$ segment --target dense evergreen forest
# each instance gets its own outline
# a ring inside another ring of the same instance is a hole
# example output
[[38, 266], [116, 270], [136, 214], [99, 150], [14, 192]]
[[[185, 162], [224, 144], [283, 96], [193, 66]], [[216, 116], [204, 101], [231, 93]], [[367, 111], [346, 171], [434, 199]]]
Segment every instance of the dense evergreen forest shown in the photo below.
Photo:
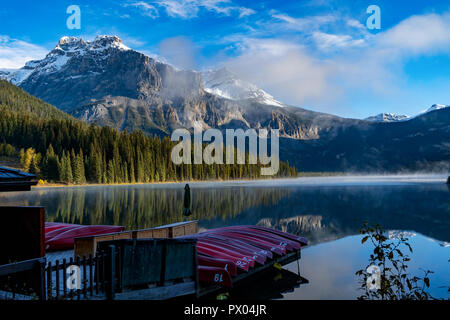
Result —
[[[246, 178], [253, 179], [261, 178], [260, 171], [261, 165], [216, 164], [186, 165], [174, 165], [170, 157], [171, 151], [176, 142], [172, 142], [169, 137], [147, 136], [140, 131], [130, 133], [107, 127], [90, 125], [75, 119], [56, 108], [28, 94], [21, 89], [5, 81], [0, 80], [0, 156], [18, 157], [23, 170], [37, 174], [39, 178], [50, 181], [80, 184], [87, 183], [124, 183], [199, 180], [221, 180]], [[281, 162], [277, 177], [297, 176], [297, 171], [287, 163]]]

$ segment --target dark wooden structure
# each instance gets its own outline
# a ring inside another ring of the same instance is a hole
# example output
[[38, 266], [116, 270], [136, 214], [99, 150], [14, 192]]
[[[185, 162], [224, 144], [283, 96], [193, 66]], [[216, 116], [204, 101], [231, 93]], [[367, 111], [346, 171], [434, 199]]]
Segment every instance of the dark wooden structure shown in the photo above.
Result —
[[[45, 235], [44, 224], [45, 210], [41, 207], [0, 207], [0, 218], [4, 227], [0, 235], [1, 250], [0, 251], [0, 267], [3, 271], [0, 277], [0, 288], [5, 288], [17, 293], [26, 294], [30, 292], [38, 296], [42, 299], [46, 299], [42, 294], [43, 273], [42, 268], [38, 265], [45, 264]], [[10, 274], [5, 273], [9, 270]]]
[[81, 257], [90, 255], [95, 256], [98, 245], [100, 242], [113, 240], [132, 239], [159, 239], [174, 238], [187, 235], [196, 234], [198, 231], [198, 221], [186, 221], [162, 226], [154, 228], [143, 229], [130, 231], [126, 231], [118, 233], [104, 234], [105, 235], [83, 237], [75, 238], [74, 247], [75, 256], [79, 256]]
[[18, 170], [2, 167], [0, 167], [0, 192], [9, 191], [30, 191], [32, 186], [36, 185], [38, 181], [35, 181], [36, 177], [35, 175], [23, 172]]
[[0, 217], [3, 227], [0, 236], [0, 243], [2, 244], [0, 252], [0, 265], [20, 261], [38, 258], [45, 257], [45, 209], [42, 207], [0, 207]]
[[0, 283], [4, 289], [11, 293], [12, 298], [14, 298], [16, 294], [26, 294], [30, 296], [36, 295], [40, 300], [46, 300], [45, 271], [45, 266], [46, 258], [38, 258], [2, 265], [0, 265]]
[[99, 250], [108, 252], [108, 257], [116, 256], [115, 261], [107, 261], [105, 267], [101, 266], [99, 270], [104, 270], [105, 274], [101, 276], [106, 279], [107, 284], [106, 297], [110, 299], [125, 300], [138, 300], [167, 299], [187, 295], [198, 295], [199, 285], [196, 240], [178, 239], [135, 239], [130, 240], [105, 241], [98, 244]]

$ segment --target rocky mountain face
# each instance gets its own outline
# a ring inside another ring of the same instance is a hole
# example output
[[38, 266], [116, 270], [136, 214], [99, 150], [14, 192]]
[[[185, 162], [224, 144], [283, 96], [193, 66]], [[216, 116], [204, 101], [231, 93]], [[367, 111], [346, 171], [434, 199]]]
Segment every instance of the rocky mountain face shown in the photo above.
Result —
[[280, 145], [280, 154], [283, 154], [283, 158], [296, 166], [299, 170], [312, 171], [320, 171], [359, 172], [379, 173], [420, 171], [425, 172], [450, 172], [450, 108], [445, 108], [438, 110], [434, 110], [420, 115], [408, 121], [394, 122], [381, 122], [347, 126], [336, 131], [334, 136], [329, 136], [325, 139], [309, 140], [301, 140], [285, 139]]
[[99, 36], [93, 41], [64, 37], [44, 59], [29, 62], [20, 70], [1, 70], [0, 76], [19, 86], [31, 94], [84, 121], [130, 131], [140, 129], [147, 133], [165, 135], [177, 128], [207, 128], [280, 129], [280, 157], [303, 171], [385, 171], [450, 169], [450, 109], [443, 105], [435, 105], [425, 113], [410, 119], [387, 114], [364, 120], [348, 119], [282, 104], [261, 89], [240, 79], [226, 69], [203, 72], [179, 70], [166, 63], [154, 59], [125, 46], [119, 38], [112, 36]]
[[400, 115], [389, 113], [382, 113], [375, 116], [372, 116], [365, 119], [366, 121], [377, 122], [395, 122], [409, 120], [410, 118], [409, 116], [405, 115]]
[[280, 129], [280, 136], [296, 139], [316, 139], [333, 128], [352, 121], [333, 116], [285, 106], [257, 87], [241, 80], [225, 69], [203, 73], [177, 69], [126, 47], [119, 38], [112, 36], [100, 36], [91, 42], [76, 38], [63, 37], [55, 48], [42, 60], [29, 62], [20, 70], [2, 75], [31, 94], [87, 122], [111, 126], [121, 129], [133, 130], [140, 129], [147, 133], [168, 134], [176, 128], [231, 128]]
[[404, 121], [412, 119], [416, 117], [432, 111], [439, 110], [450, 107], [450, 105], [434, 104], [431, 107], [421, 112], [417, 115], [415, 116], [401, 115], [390, 113], [382, 113], [375, 116], [371, 116], [363, 120], [374, 122], [395, 122]]

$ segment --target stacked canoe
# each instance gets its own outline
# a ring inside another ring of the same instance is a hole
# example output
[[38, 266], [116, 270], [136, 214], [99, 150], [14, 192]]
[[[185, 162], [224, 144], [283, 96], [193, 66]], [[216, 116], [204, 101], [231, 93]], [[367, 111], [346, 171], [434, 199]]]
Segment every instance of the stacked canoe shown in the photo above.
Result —
[[291, 252], [297, 251], [307, 244], [307, 240], [302, 237], [272, 229], [259, 226], [235, 226], [213, 229], [184, 238], [193, 238], [197, 239], [197, 245], [199, 277], [201, 282], [217, 284], [227, 287], [232, 287], [233, 283], [233, 278], [240, 273], [245, 273], [256, 267], [261, 266], [287, 254]]

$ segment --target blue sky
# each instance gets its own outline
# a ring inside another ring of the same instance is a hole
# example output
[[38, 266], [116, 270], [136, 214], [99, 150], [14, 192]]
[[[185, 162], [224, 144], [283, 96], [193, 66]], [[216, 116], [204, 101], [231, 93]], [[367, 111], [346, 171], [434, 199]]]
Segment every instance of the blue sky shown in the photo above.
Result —
[[[127, 46], [150, 55], [156, 55], [181, 68], [202, 70], [208, 68], [227, 67], [244, 79], [256, 84], [283, 102], [317, 111], [328, 112], [347, 117], [361, 118], [382, 112], [389, 112], [414, 115], [435, 103], [450, 104], [450, 1], [352, 0], [345, 1], [305, 0], [286, 1], [198, 0], [150, 0], [44, 1], [26, 1], [16, 0], [0, 7], [0, 68], [19, 68], [27, 60], [41, 58], [54, 47], [61, 36], [80, 36], [89, 40], [100, 34], [118, 35]], [[81, 30], [69, 30], [66, 26], [67, 15], [66, 10], [69, 5], [79, 5], [81, 12]], [[369, 30], [365, 24], [370, 15], [366, 11], [370, 5], [378, 5], [381, 11], [381, 30]]]

